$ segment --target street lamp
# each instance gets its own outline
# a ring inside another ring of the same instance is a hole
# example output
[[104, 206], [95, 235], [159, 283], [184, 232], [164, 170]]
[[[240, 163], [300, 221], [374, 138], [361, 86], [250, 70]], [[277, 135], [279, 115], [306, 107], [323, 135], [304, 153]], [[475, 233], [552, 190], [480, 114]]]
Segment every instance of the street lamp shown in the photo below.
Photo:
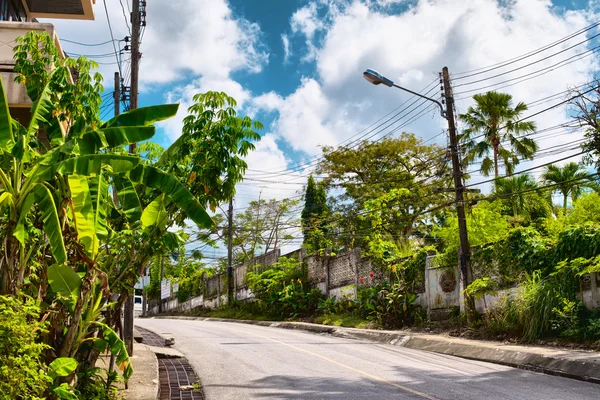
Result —
[[383, 84], [389, 87], [395, 87], [417, 96], [425, 99], [435, 103], [440, 107], [441, 115], [443, 118], [447, 119], [446, 113], [443, 106], [440, 102], [436, 100], [422, 95], [418, 93], [405, 88], [395, 84], [392, 81], [373, 69], [367, 69], [363, 74], [363, 76], [366, 80], [375, 85]]
[[[448, 130], [450, 142], [450, 152], [452, 161], [453, 171], [454, 188], [456, 199], [455, 201], [458, 219], [460, 243], [460, 268], [465, 289], [472, 281], [472, 276], [469, 265], [470, 263], [470, 246], [469, 244], [463, 195], [465, 191], [463, 180], [463, 175], [459, 159], [458, 144], [458, 137], [454, 119], [452, 87], [451, 89], [448, 68], [444, 67], [440, 79], [440, 83], [443, 83], [446, 100], [447, 113], [442, 104], [436, 100], [394, 84], [391, 80], [385, 77], [376, 71], [368, 68], [362, 75], [366, 80], [375, 85], [383, 84], [389, 87], [395, 87], [435, 103], [440, 107], [442, 117], [446, 119], [448, 123]], [[473, 322], [475, 306], [472, 298], [465, 297], [465, 302], [469, 324]]]

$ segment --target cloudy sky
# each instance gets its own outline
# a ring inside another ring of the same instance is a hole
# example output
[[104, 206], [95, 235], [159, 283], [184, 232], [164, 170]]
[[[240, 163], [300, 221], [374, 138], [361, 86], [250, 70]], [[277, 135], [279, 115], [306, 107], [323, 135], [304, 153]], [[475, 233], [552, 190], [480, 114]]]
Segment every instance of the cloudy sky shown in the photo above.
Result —
[[[141, 105], [181, 101], [180, 116], [161, 125], [156, 141], [167, 147], [180, 134], [182, 120], [194, 94], [210, 90], [223, 90], [237, 99], [240, 113], [259, 119], [266, 125], [256, 151], [248, 157], [250, 168], [245, 182], [239, 186], [236, 207], [242, 207], [261, 193], [263, 198], [294, 196], [320, 155], [320, 146], [350, 143], [358, 138], [376, 139], [388, 134], [410, 131], [434, 143], [445, 144], [444, 122], [433, 105], [417, 103], [407, 108], [415, 99], [400, 90], [371, 85], [360, 76], [366, 68], [375, 68], [399, 84], [415, 90], [424, 90], [432, 97], [440, 99], [438, 73], [447, 65], [453, 80], [458, 114], [467, 110], [473, 94], [493, 89], [502, 90], [531, 105], [529, 113], [540, 111], [564, 99], [564, 90], [591, 80], [598, 66], [596, 27], [538, 53], [506, 65], [499, 64], [556, 42], [591, 25], [598, 19], [597, 0], [326, 0], [147, 0], [147, 29], [143, 35], [141, 73]], [[67, 52], [92, 55], [101, 65], [108, 91], [112, 90], [113, 75], [117, 68], [111, 43], [90, 47], [73, 43], [95, 44], [111, 40], [103, 0], [98, 0], [95, 9], [96, 21], [52, 21], [56, 26]], [[565, 150], [566, 145], [581, 137], [559, 129], [540, 135], [539, 146], [549, 151], [534, 162], [540, 164], [578, 152]], [[120, 39], [128, 35], [127, 0], [105, 0], [115, 38]], [[534, 117], [539, 129], [553, 127], [569, 120], [567, 111], [560, 107]], [[122, 72], [128, 77], [128, 65], [125, 61]], [[491, 72], [481, 68], [495, 66]]]

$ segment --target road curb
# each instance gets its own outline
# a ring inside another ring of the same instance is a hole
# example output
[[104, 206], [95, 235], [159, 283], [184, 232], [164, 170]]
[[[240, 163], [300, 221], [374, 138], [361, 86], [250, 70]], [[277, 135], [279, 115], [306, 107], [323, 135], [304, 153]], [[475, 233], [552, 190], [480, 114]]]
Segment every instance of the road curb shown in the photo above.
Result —
[[382, 331], [353, 328], [346, 328], [299, 322], [287, 322], [238, 320], [219, 318], [176, 316], [155, 316], [152, 318], [241, 323], [262, 326], [309, 331], [314, 333], [331, 335], [336, 337], [363, 340], [413, 349], [454, 356], [462, 358], [499, 364], [516, 368], [600, 384], [600, 353], [591, 351], [561, 350], [533, 347], [509, 345], [498, 343], [464, 339], [451, 338], [439, 335], [411, 334], [389, 331]]

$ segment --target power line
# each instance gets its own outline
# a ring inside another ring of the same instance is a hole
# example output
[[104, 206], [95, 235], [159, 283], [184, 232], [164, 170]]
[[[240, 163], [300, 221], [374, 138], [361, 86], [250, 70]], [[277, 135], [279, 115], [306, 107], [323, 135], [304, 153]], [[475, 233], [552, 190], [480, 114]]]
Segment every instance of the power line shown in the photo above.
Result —
[[[456, 95], [477, 92], [481, 91], [481, 90], [490, 88], [527, 77], [531, 77], [530, 79], [536, 78], [551, 72], [587, 57], [591, 56], [599, 50], [600, 46], [597, 46], [587, 51], [568, 58], [548, 67], [523, 75], [519, 77], [508, 79], [504, 81], [473, 89], [467, 90], [460, 92], [456, 93]], [[521, 83], [527, 79], [524, 79], [516, 83]], [[506, 87], [511, 85], [507, 85]]]
[[[482, 82], [502, 76], [510, 73], [515, 72], [536, 64], [554, 57], [583, 44], [589, 42], [595, 38], [600, 36], [600, 33], [599, 33], [585, 40], [564, 49], [560, 51], [535, 61], [529, 63], [511, 70], [500, 73], [493, 76], [487, 77], [454, 86], [456, 87], [460, 87]], [[455, 80], [462, 79], [460, 78], [455, 78]]]
[[119, 0], [119, 2], [121, 6], [123, 14], [123, 16], [125, 20], [127, 28], [131, 36], [131, 27], [129, 26], [129, 22], [126, 15], [124, 6], [122, 0]]
[[62, 38], [61, 37], [60, 41], [74, 44], [82, 46], [91, 47], [93, 47], [105, 45], [111, 43], [115, 41], [114, 39], [106, 41], [105, 42], [92, 44], [75, 41]]
[[495, 64], [489, 66], [454, 74], [456, 76], [453, 80], [458, 80], [467, 78], [489, 72], [494, 70], [538, 54], [542, 52], [565, 42], [600, 25], [600, 21], [592, 24], [561, 39], [540, 48], [508, 60]]
[[[571, 102], [573, 100], [591, 92], [596, 90], [598, 88], [594, 87], [582, 93], [580, 93], [565, 100], [555, 104], [542, 110], [519, 119], [515, 121], [511, 121], [512, 124], [518, 123], [549, 111], [567, 103]], [[485, 133], [470, 139], [474, 141], [475, 140], [480, 138], [485, 137]], [[498, 131], [507, 128], [507, 123], [503, 126], [498, 128]]]
[[[306, 168], [315, 164], [315, 161], [324, 158], [321, 156], [312, 156], [304, 162], [300, 162], [293, 164], [284, 170], [272, 171], [267, 171], [272, 173], [285, 172], [292, 172], [297, 169]], [[413, 102], [408, 106], [377, 126], [356, 139], [350, 141], [349, 145], [355, 143], [378, 129], [382, 126], [391, 121], [412, 105], [415, 103]], [[350, 137], [350, 139], [360, 135], [377, 123], [409, 102], [413, 96], [412, 96], [393, 110], [389, 112], [375, 122]], [[437, 80], [435, 80], [428, 85], [420, 92], [422, 92], [429, 88], [437, 82]], [[403, 117], [399, 117], [393, 122], [389, 126], [399, 121]], [[340, 145], [349, 140], [347, 139], [340, 143]], [[431, 88], [427, 93], [427, 94], [431, 92]], [[388, 128], [386, 126], [383, 130]]]
[[110, 16], [108, 10], [107, 3], [106, 5], [106, 0], [103, 0], [103, 3], [107, 19], [107, 21], [114, 51], [115, 58], [119, 69], [120, 74], [122, 75], [121, 67], [119, 58], [117, 53], [118, 53], [115, 43], [115, 39], [113, 34], [112, 25], [110, 20]]

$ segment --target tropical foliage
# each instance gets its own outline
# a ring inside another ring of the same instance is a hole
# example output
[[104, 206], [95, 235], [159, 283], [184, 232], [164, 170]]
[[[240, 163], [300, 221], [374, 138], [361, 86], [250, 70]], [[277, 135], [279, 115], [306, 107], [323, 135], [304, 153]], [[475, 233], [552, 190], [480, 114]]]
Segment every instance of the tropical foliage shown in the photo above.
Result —
[[574, 162], [570, 162], [561, 167], [556, 165], [549, 165], [541, 178], [547, 183], [555, 186], [555, 190], [559, 192], [563, 195], [563, 209], [566, 213], [567, 207], [568, 197], [571, 196], [572, 202], [576, 201], [583, 191], [586, 186], [589, 186], [588, 174], [583, 167], [583, 166]]
[[476, 105], [468, 108], [468, 112], [459, 116], [467, 127], [461, 135], [460, 140], [466, 150], [465, 165], [473, 163], [477, 159], [481, 159], [481, 165], [480, 170], [485, 176], [489, 176], [493, 170], [495, 178], [499, 176], [499, 162], [502, 161], [507, 175], [511, 175], [514, 171], [514, 167], [520, 163], [521, 159], [532, 159], [538, 147], [535, 141], [525, 135], [533, 132], [536, 127], [534, 122], [520, 120], [521, 114], [528, 109], [526, 104], [522, 102], [513, 107], [512, 95], [492, 91], [486, 93], [473, 96]]
[[[203, 229], [214, 229], [213, 221], [203, 207], [231, 194], [231, 187], [243, 169], [239, 158], [199, 159], [197, 151], [208, 137], [202, 135], [181, 141], [165, 152], [170, 164], [153, 162], [159, 149], [146, 146], [140, 154], [127, 154], [123, 147], [150, 139], [155, 135], [154, 123], [175, 116], [178, 104], [155, 106], [129, 111], [108, 121], [99, 121], [98, 110], [101, 88], [97, 74], [93, 79], [89, 73], [94, 64], [82, 58], [63, 62], [47, 35], [29, 34], [18, 42], [15, 57], [20, 74], [17, 80], [25, 85], [33, 101], [29, 121], [17, 121], [11, 117], [4, 90], [0, 84], [0, 236], [4, 248], [0, 256], [1, 333], [15, 335], [14, 350], [21, 348], [28, 353], [2, 365], [22, 365], [22, 380], [12, 386], [15, 397], [95, 398], [101, 391], [104, 396], [116, 377], [114, 372], [102, 372], [94, 366], [100, 354], [110, 350], [124, 380], [130, 379], [133, 369], [125, 346], [119, 337], [122, 305], [132, 293], [135, 282], [153, 257], [180, 248], [182, 236], [168, 228], [187, 219]], [[240, 134], [256, 139], [247, 129], [254, 123], [243, 118], [233, 119], [231, 111], [220, 110], [218, 106], [235, 102], [224, 94], [208, 93], [198, 98], [210, 104], [201, 113], [203, 118], [212, 113], [209, 126], [228, 137]], [[251, 147], [250, 143], [240, 145], [236, 153], [243, 156]], [[188, 162], [176, 165], [172, 154], [179, 154]], [[195, 185], [193, 174], [202, 176], [202, 186]], [[70, 80], [69, 69], [73, 67], [80, 73]], [[29, 324], [29, 333], [21, 332], [24, 323]], [[211, 146], [223, 146], [213, 140]]]

